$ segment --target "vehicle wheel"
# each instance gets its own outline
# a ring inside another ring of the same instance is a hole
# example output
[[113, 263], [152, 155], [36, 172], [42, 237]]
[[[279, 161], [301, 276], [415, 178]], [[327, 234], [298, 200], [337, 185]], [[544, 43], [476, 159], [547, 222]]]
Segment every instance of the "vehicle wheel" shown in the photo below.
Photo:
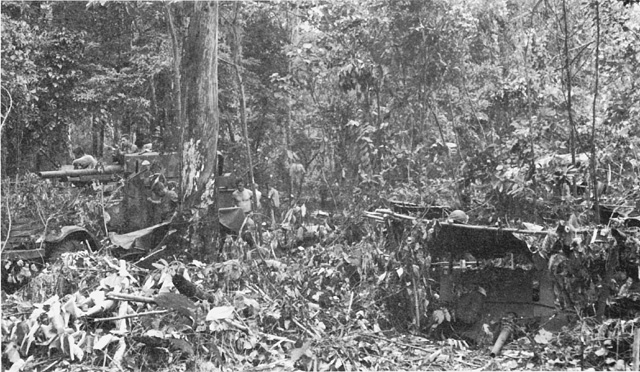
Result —
[[63, 253], [84, 251], [87, 250], [86, 244], [82, 241], [72, 238], [68, 238], [59, 243], [52, 246], [48, 257], [50, 262], [54, 262], [58, 260]]

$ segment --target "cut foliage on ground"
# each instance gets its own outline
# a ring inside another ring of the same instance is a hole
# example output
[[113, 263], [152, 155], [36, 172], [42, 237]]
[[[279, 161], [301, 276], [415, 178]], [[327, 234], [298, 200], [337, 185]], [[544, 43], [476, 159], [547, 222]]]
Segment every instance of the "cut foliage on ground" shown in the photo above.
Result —
[[90, 255], [85, 252], [64, 254], [61, 259], [46, 268], [25, 287], [2, 300], [3, 364], [10, 371], [29, 370], [48, 371], [77, 370], [187, 371], [248, 370], [449, 370], [461, 369], [502, 370], [540, 368], [546, 370], [587, 368], [618, 369], [629, 368], [631, 336], [637, 321], [608, 320], [602, 323], [587, 318], [554, 334], [538, 333], [533, 343], [525, 336], [509, 342], [498, 357], [490, 358], [488, 348], [481, 348], [453, 338], [438, 340], [428, 339], [416, 331], [400, 332], [392, 326], [394, 319], [380, 295], [379, 271], [374, 262], [383, 258], [372, 254], [356, 255], [362, 243], [349, 249], [339, 244], [329, 248], [318, 246], [294, 252], [279, 258], [228, 261], [206, 265], [198, 262], [158, 261], [152, 270], [140, 269], [127, 262], [105, 255]]

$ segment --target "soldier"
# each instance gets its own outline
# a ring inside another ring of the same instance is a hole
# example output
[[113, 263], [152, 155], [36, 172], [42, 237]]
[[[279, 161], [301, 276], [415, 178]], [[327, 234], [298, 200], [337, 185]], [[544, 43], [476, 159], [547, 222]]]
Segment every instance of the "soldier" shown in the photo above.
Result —
[[253, 194], [251, 190], [246, 189], [244, 186], [244, 182], [242, 179], [238, 179], [236, 182], [237, 189], [231, 194], [237, 207], [241, 208], [245, 214], [245, 215], [249, 214], [252, 210], [251, 199], [253, 198]]
[[137, 146], [129, 140], [128, 136], [124, 135], [121, 138], [119, 147], [119, 151], [123, 154], [128, 154], [137, 153], [139, 150], [138, 146]]
[[124, 155], [131, 154], [139, 152], [138, 147], [129, 140], [128, 136], [124, 135], [120, 138], [120, 142], [117, 147], [110, 147], [111, 150], [116, 152], [113, 155], [113, 162], [120, 164], [124, 164]]
[[153, 196], [148, 200], [152, 203], [158, 206], [161, 221], [166, 221], [172, 218], [178, 206], [178, 196], [175, 191], [167, 188], [164, 183], [164, 177], [160, 176], [156, 176], [154, 181], [151, 186], [151, 189]]
[[75, 159], [72, 163], [74, 169], [91, 169], [95, 168], [97, 164], [97, 160], [91, 155], [85, 154], [82, 147], [76, 147], [73, 152]]
[[272, 220], [274, 226], [280, 218], [279, 206], [280, 208], [280, 199], [279, 192], [272, 186], [268, 182], [265, 184], [267, 191], [267, 205], [270, 211], [270, 216]]

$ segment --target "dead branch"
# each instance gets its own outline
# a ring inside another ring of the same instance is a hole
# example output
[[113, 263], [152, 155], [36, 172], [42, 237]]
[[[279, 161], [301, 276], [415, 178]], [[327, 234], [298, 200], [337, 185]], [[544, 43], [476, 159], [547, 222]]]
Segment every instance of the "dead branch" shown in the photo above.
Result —
[[117, 300], [131, 301], [136, 302], [151, 303], [155, 304], [156, 303], [155, 299], [148, 297], [138, 296], [134, 295], [115, 292], [109, 292], [106, 294], [106, 298]]
[[152, 311], [144, 312], [139, 313], [113, 317], [99, 318], [93, 319], [94, 322], [104, 321], [119, 320], [139, 317], [149, 315], [156, 315], [169, 313], [169, 312], [173, 310], [156, 310]]
[[372, 334], [362, 334], [363, 336], [368, 337], [369, 337], [393, 343], [400, 346], [412, 348], [418, 350], [424, 351], [429, 353], [433, 353], [434, 351], [435, 350], [431, 350], [417, 346], [409, 344], [404, 343], [387, 338], [379, 336]]
[[315, 339], [320, 338], [320, 335], [314, 332], [313, 332], [301, 324], [299, 321], [292, 317], [291, 319], [293, 322], [295, 324], [313, 338]]
[[296, 341], [283, 337], [278, 336], [261, 332], [258, 332], [259, 335], [268, 339], [278, 340], [279, 341], [283, 342], [294, 343], [294, 345]]

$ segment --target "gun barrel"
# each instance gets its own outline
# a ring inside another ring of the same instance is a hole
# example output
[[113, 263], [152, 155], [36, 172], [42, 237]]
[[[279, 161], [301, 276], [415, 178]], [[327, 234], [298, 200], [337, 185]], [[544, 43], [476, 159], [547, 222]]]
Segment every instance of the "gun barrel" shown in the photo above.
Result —
[[120, 165], [108, 165], [97, 169], [79, 169], [69, 170], [47, 171], [39, 172], [38, 175], [42, 178], [65, 178], [69, 177], [92, 176], [96, 175], [109, 174], [124, 173], [124, 167]]

